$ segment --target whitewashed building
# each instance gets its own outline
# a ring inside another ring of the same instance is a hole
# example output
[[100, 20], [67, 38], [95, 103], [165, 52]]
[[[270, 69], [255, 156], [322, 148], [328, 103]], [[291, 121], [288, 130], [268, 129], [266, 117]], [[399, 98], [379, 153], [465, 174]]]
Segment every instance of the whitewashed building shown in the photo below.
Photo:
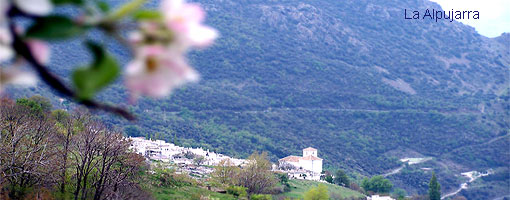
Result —
[[293, 175], [292, 177], [297, 177], [294, 175], [296, 171], [297, 172], [304, 170], [305, 171], [309, 171], [308, 175], [304, 179], [308, 178], [314, 180], [320, 180], [320, 174], [322, 173], [322, 169], [323, 159], [319, 158], [317, 149], [310, 147], [303, 149], [303, 156], [288, 156], [279, 160], [279, 166], [292, 165], [297, 169], [291, 169], [289, 173]]
[[248, 162], [244, 159], [240, 159], [232, 158], [226, 155], [220, 154], [199, 148], [192, 148], [180, 147], [175, 145], [171, 143], [167, 143], [162, 140], [154, 140], [146, 139], [142, 137], [130, 137], [131, 143], [130, 149], [137, 153], [146, 157], [152, 160], [157, 160], [165, 162], [173, 162], [177, 164], [193, 164], [193, 159], [182, 158], [176, 155], [181, 155], [187, 152], [190, 152], [198, 156], [202, 156], [205, 160], [204, 164], [214, 166], [218, 164], [221, 160], [225, 159], [229, 159], [237, 166], [243, 165]]
[[394, 200], [396, 199], [389, 197], [391, 196], [385, 196], [373, 195], [369, 197], [367, 197], [367, 200]]
[[280, 166], [284, 163], [286, 163], [290, 164], [294, 166], [298, 169], [302, 169], [311, 171], [317, 173], [321, 173], [322, 171], [322, 161], [324, 160], [316, 156], [318, 156], [317, 149], [310, 147], [303, 149], [303, 155], [302, 157], [298, 156], [288, 156], [279, 160]]

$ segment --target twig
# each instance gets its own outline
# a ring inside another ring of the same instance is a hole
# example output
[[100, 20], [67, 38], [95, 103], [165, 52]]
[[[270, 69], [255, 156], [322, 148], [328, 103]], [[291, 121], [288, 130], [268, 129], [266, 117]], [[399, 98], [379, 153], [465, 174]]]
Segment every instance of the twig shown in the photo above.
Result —
[[[97, 109], [116, 114], [121, 116], [129, 120], [135, 120], [136, 117], [123, 108], [112, 106], [102, 103], [91, 100], [76, 100], [76, 93], [62, 82], [57, 76], [48, 71], [47, 67], [43, 65], [37, 61], [26, 43], [17, 35], [15, 30], [15, 26], [12, 20], [9, 20], [9, 24], [10, 32], [13, 38], [13, 45], [14, 50], [26, 60], [37, 72], [43, 81], [60, 94], [75, 100], [78, 103], [86, 106], [91, 109]], [[14, 16], [16, 12], [13, 8], [9, 13], [9, 17]]]

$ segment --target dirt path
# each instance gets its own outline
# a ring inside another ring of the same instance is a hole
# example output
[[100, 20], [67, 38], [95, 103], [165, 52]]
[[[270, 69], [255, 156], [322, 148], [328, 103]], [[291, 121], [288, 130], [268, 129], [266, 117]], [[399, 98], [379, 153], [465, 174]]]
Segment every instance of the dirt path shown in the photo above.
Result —
[[462, 173], [461, 174], [466, 177], [470, 179], [460, 185], [458, 189], [445, 195], [441, 197], [441, 199], [445, 199], [445, 198], [453, 196], [457, 194], [461, 191], [468, 188], [468, 184], [472, 182], [473, 182], [479, 178], [484, 177], [482, 176], [487, 176], [494, 173], [492, 169], [487, 170], [487, 173], [478, 173], [480, 172], [473, 171]]

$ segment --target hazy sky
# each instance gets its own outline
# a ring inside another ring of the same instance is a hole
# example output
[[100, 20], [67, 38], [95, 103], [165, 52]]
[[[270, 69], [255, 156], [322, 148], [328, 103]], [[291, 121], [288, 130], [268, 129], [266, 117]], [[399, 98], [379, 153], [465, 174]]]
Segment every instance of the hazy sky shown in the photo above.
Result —
[[458, 20], [463, 23], [469, 25], [473, 27], [477, 30], [479, 34], [489, 37], [496, 37], [500, 35], [504, 32], [510, 32], [510, 0], [430, 0], [436, 2], [446, 11], [451, 11], [452, 8], [455, 11], [471, 10], [472, 11], [479, 11], [480, 19], [470, 19]]

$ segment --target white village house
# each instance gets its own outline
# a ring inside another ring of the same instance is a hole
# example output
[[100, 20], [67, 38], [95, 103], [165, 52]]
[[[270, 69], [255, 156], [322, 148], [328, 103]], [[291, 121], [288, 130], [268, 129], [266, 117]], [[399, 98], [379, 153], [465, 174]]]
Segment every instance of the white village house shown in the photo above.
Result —
[[377, 195], [373, 195], [371, 196], [367, 196], [367, 200], [395, 200], [395, 199], [389, 196], [381, 196]]
[[[322, 170], [323, 159], [318, 157], [317, 149], [310, 147], [303, 149], [303, 156], [288, 156], [279, 160], [279, 166], [290, 165], [294, 166], [297, 169], [293, 170], [290, 170], [288, 173], [291, 178], [299, 178], [315, 180], [319, 180]], [[298, 174], [302, 174], [301, 171], [306, 172], [307, 176], [303, 177], [301, 176], [295, 176]]]
[[205, 162], [202, 164], [214, 166], [218, 164], [221, 160], [228, 159], [236, 165], [242, 165], [248, 162], [244, 159], [231, 158], [231, 157], [206, 150], [199, 148], [189, 148], [177, 146], [171, 143], [167, 143], [162, 140], [154, 140], [146, 139], [142, 137], [128, 137], [131, 141], [130, 149], [139, 154], [144, 156], [149, 159], [153, 160], [157, 160], [165, 162], [173, 162], [177, 164], [192, 164], [194, 159], [188, 159], [177, 156], [181, 155], [187, 152], [190, 152], [198, 156], [202, 156]]
[[[186, 153], [192, 153], [197, 156], [203, 157], [203, 165], [215, 166], [223, 160], [227, 159], [231, 161], [234, 166], [241, 166], [246, 164], [250, 161], [234, 158], [199, 148], [190, 148], [182, 147], [160, 140], [152, 140], [141, 137], [128, 137], [131, 141], [130, 149], [139, 154], [144, 156], [148, 159], [174, 163], [180, 165], [189, 166], [193, 166], [194, 162], [194, 159], [189, 159], [182, 156]], [[303, 156], [288, 156], [279, 160], [279, 165], [280, 169], [273, 168], [273, 170], [282, 172], [288, 174], [289, 178], [294, 179], [302, 179], [320, 181], [322, 170], [323, 159], [318, 157], [317, 149], [310, 147], [303, 149]], [[198, 170], [194, 168], [187, 171], [194, 173]], [[210, 170], [209, 168], [201, 170], [204, 172], [199, 174], [207, 173], [205, 171]]]

